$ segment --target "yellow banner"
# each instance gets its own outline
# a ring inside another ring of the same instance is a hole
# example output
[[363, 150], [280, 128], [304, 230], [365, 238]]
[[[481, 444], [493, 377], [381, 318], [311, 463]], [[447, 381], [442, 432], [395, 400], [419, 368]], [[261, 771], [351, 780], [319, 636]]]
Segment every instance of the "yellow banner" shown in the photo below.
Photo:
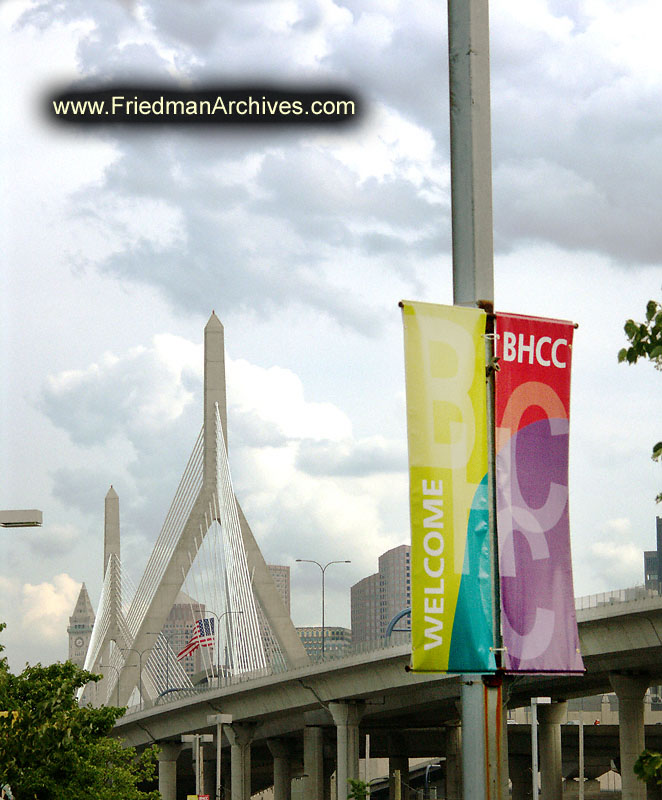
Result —
[[485, 369], [485, 314], [482, 310], [403, 301], [410, 485], [410, 509], [412, 544], [412, 666], [415, 671], [481, 672], [494, 670], [492, 607], [492, 585], [487, 486], [488, 459]]

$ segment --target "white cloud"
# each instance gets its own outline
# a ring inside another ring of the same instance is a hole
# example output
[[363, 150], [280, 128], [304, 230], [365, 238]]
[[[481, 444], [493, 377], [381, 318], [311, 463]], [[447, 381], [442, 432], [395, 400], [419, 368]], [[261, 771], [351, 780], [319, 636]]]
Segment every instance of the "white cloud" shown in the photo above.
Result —
[[66, 629], [69, 617], [72, 613], [82, 584], [66, 573], [60, 573], [38, 584], [27, 582], [23, 583], [17, 578], [0, 575], [0, 592], [3, 598], [3, 615], [8, 626], [2, 637], [10, 657], [10, 666], [15, 670], [21, 670], [24, 664], [15, 657], [17, 652], [23, 653], [30, 662], [41, 661], [46, 664], [55, 659], [63, 660], [67, 657], [66, 646]]
[[630, 520], [626, 518], [616, 518], [607, 521], [604, 526], [607, 535], [617, 536], [622, 537], [631, 535], [632, 531], [632, 524]]
[[82, 584], [65, 573], [53, 576], [52, 582], [45, 582], [35, 585], [27, 583], [22, 586], [22, 622], [24, 629], [33, 631], [38, 636], [51, 643], [61, 640], [63, 631], [72, 612]]
[[289, 370], [278, 367], [263, 368], [252, 365], [243, 360], [228, 361], [228, 372], [231, 412], [241, 426], [243, 419], [250, 425], [249, 420], [271, 427], [285, 438], [318, 440], [323, 439], [335, 440], [351, 435], [351, 422], [341, 410], [326, 402], [311, 402], [305, 399], [303, 386], [299, 377]]
[[615, 518], [607, 521], [603, 526], [604, 532], [599, 541], [595, 541], [590, 545], [591, 561], [592, 570], [602, 583], [605, 590], [613, 588], [623, 588], [643, 584], [643, 551], [632, 539], [632, 525], [629, 519], [623, 518]]
[[311, 441], [303, 442], [298, 454], [297, 465], [301, 470], [313, 475], [342, 476], [360, 476], [365, 474], [386, 473], [397, 471], [406, 472], [407, 455], [404, 442], [389, 441], [384, 436], [374, 436], [358, 440], [346, 439], [336, 442], [326, 441]]
[[47, 381], [43, 399], [45, 410], [54, 422], [67, 430], [74, 441], [83, 444], [102, 443], [121, 430], [140, 434], [161, 429], [182, 416], [193, 400], [192, 382], [198, 383], [201, 363], [199, 346], [172, 335], [161, 334], [154, 337], [151, 347], [135, 347], [122, 357], [106, 352], [101, 360], [81, 370], [66, 371], [50, 376]]

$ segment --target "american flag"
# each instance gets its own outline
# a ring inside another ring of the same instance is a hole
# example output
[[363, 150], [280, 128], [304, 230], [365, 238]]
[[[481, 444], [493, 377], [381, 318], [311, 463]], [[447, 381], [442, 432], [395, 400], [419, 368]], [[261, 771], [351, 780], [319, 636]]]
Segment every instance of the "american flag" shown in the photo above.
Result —
[[177, 658], [178, 661], [190, 655], [199, 647], [214, 647], [214, 618], [205, 618], [196, 622], [190, 639], [186, 646], [178, 653]]

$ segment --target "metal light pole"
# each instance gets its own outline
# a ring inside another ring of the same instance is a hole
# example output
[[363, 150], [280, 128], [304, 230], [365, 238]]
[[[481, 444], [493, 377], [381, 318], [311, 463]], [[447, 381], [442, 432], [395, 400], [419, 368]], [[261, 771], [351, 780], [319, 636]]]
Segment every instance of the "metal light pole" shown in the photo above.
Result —
[[223, 724], [231, 724], [233, 720], [232, 714], [216, 714], [207, 716], [207, 723], [216, 724], [216, 792], [215, 796], [216, 800], [221, 800], [221, 787], [222, 745], [221, 741]]
[[[145, 652], [151, 651], [151, 647], [140, 651], [136, 649], [132, 648], [120, 648], [121, 652], [134, 652], [138, 654], [139, 658], [139, 685], [140, 707], [142, 711], [143, 705], [143, 695], [142, 672], [142, 658]], [[119, 678], [118, 683], [119, 685]]]
[[351, 560], [337, 560], [328, 562], [324, 566], [315, 560], [305, 559], [296, 559], [296, 562], [305, 563], [312, 563], [317, 565], [321, 571], [321, 581], [322, 623], [322, 660], [324, 660], [325, 654], [325, 573], [327, 568], [332, 564], [351, 563]]
[[538, 698], [532, 696], [531, 701], [531, 741], [532, 763], [532, 796], [533, 800], [537, 800], [539, 796], [539, 783], [538, 774], [539, 770], [538, 747], [538, 729], [537, 708]]
[[478, 300], [494, 303], [491, 133], [490, 98], [489, 27], [488, 0], [448, 0], [448, 31], [450, 110], [451, 184], [453, 265], [453, 304], [474, 306]]
[[213, 742], [213, 735], [209, 734], [186, 734], [181, 736], [182, 743], [191, 743], [192, 747], [192, 756], [195, 763], [195, 787], [196, 797], [200, 794], [204, 781], [203, 777], [204, 765], [202, 744]]
[[[489, 23], [488, 0], [448, 0], [448, 23], [453, 277], [453, 302], [457, 305], [476, 306], [480, 301], [490, 309], [494, 302], [491, 133], [490, 104]], [[507, 759], [501, 742], [493, 741], [503, 729], [502, 687], [498, 678], [490, 686], [467, 675], [462, 680], [462, 734], [463, 796], [478, 800], [494, 797], [502, 798], [507, 786]], [[493, 486], [491, 485], [490, 530], [495, 556], [497, 547]], [[496, 641], [499, 636], [499, 603], [496, 582], [494, 602]], [[490, 441], [490, 472], [493, 481], [495, 455], [494, 444]], [[489, 738], [486, 732], [492, 725], [495, 732]]]
[[[236, 614], [244, 614], [243, 610], [228, 610], [219, 615], [212, 610], [206, 609], [204, 613], [210, 613], [216, 618], [217, 624], [216, 644], [217, 656], [216, 660], [217, 678], [218, 686], [220, 686], [220, 620], [229, 615]], [[226, 642], [228, 637], [226, 635]]]
[[578, 800], [584, 800], [585, 794], [584, 780], [585, 778], [584, 745], [584, 699], [582, 696], [578, 731], [579, 743], [578, 759], [579, 763], [578, 767], [579, 777], [579, 787]]

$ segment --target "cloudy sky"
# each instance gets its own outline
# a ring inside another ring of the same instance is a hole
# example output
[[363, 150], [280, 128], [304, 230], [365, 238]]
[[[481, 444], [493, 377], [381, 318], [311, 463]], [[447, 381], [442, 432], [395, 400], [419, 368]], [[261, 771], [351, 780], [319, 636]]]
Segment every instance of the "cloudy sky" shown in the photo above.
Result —
[[[399, 299], [451, 303], [446, 4], [429, 0], [86, 0], [7, 0], [0, 6], [2, 111], [1, 453], [0, 507], [44, 509], [44, 528], [1, 534], [0, 614], [10, 625], [3, 637], [12, 666], [67, 657], [66, 625], [82, 580], [97, 604], [102, 574], [103, 499], [111, 483], [120, 495], [124, 561], [135, 580], [140, 576], [201, 424], [202, 332], [213, 308], [224, 323], [228, 358], [230, 455], [235, 487], [268, 561], [291, 565], [294, 623], [318, 625], [319, 573], [293, 559], [352, 560], [328, 571], [328, 624], [349, 624], [349, 585], [375, 570], [378, 554], [408, 540], [403, 352]], [[626, 317], [642, 318], [646, 300], [660, 297], [662, 280], [662, 56], [658, 42], [662, 8], [656, 0], [492, 0], [491, 26], [496, 307], [511, 311], [576, 320], [571, 430], [571, 518], [576, 595], [641, 583], [644, 549], [654, 548], [660, 470], [648, 456], [659, 435], [662, 376], [647, 363], [628, 368], [615, 362]], [[366, 109], [359, 125], [332, 129], [195, 130], [152, 128], [135, 131], [55, 126], [42, 113], [47, 93], [82, 78], [103, 82], [343, 84], [361, 95]]]

